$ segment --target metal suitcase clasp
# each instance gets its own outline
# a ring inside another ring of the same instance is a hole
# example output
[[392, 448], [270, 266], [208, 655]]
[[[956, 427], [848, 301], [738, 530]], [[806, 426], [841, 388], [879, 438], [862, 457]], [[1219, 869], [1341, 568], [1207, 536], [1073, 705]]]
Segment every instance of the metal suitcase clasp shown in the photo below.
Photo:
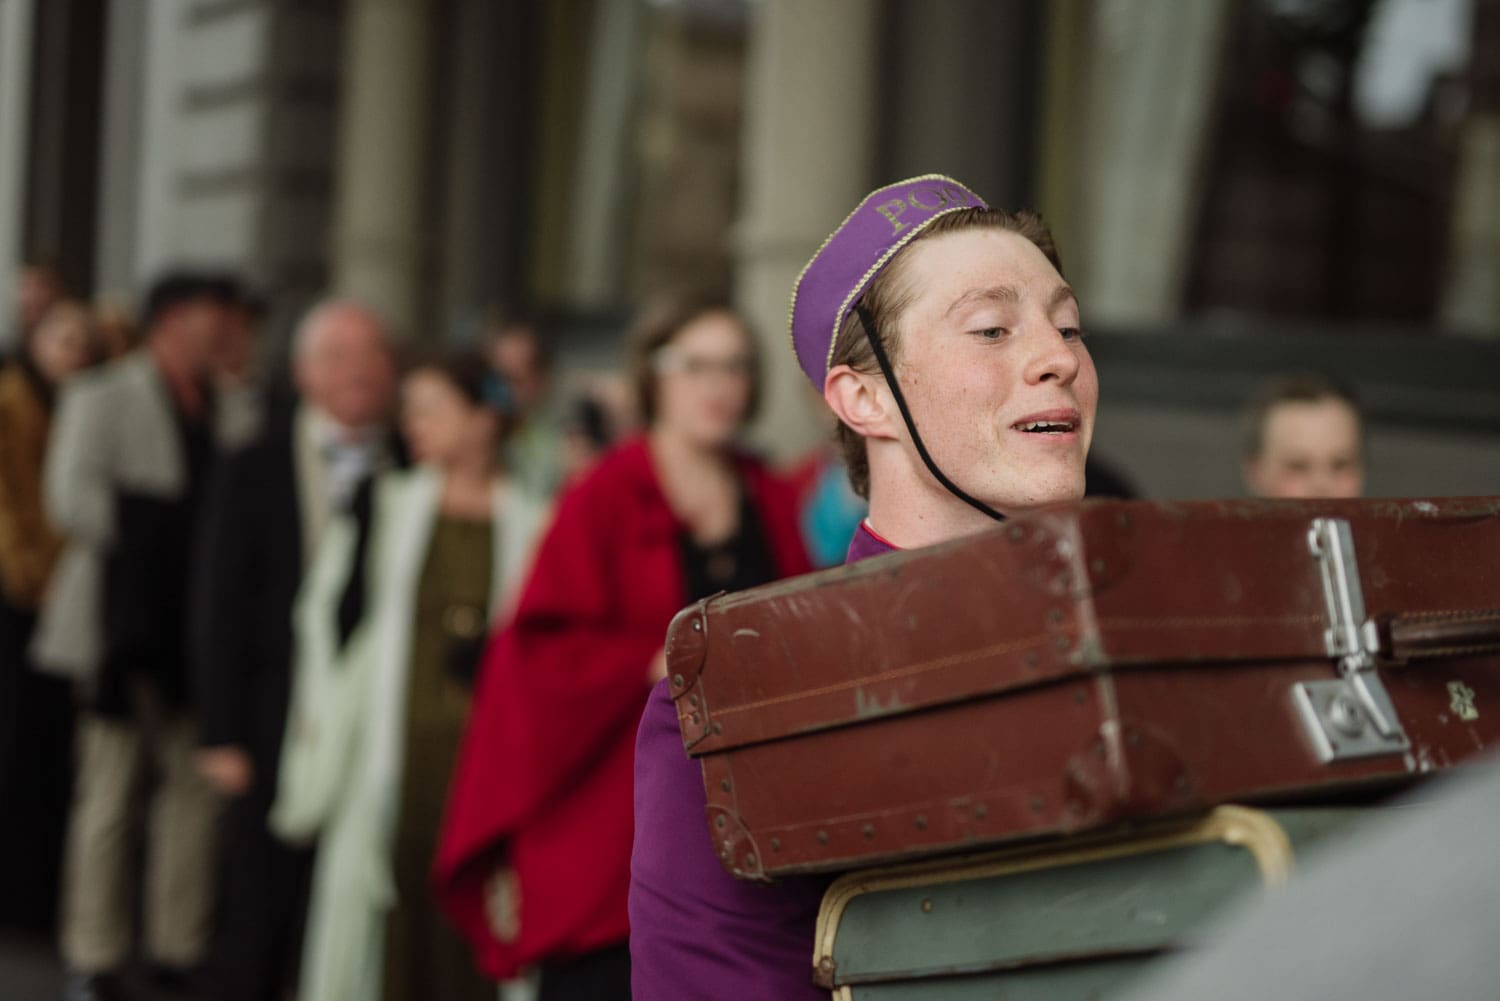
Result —
[[1366, 616], [1353, 539], [1348, 520], [1335, 518], [1316, 518], [1307, 532], [1309, 547], [1320, 568], [1328, 622], [1324, 635], [1327, 654], [1336, 660], [1341, 677], [1336, 680], [1304, 682], [1293, 685], [1293, 699], [1315, 751], [1323, 763], [1408, 751], [1410, 744], [1376, 668], [1381, 639], [1375, 623]]

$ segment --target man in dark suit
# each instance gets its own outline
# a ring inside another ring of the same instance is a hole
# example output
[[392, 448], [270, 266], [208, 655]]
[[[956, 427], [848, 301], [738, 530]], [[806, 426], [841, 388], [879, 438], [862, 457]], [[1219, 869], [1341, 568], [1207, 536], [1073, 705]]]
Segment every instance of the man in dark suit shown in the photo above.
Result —
[[[37, 627], [31, 653], [38, 667], [76, 680], [81, 698], [75, 789], [66, 852], [61, 946], [69, 972], [64, 996], [81, 1001], [117, 996], [119, 976], [131, 959], [139, 920], [141, 950], [164, 980], [181, 981], [199, 964], [206, 946], [213, 900], [212, 834], [220, 809], [219, 796], [193, 769], [195, 717], [186, 651], [185, 614], [196, 521], [211, 466], [234, 439], [210, 383], [216, 354], [243, 293], [228, 276], [186, 271], [168, 274], [153, 284], [142, 310], [146, 341], [139, 350], [71, 381], [61, 399], [49, 446], [44, 479], [48, 515], [67, 540]], [[145, 821], [145, 877], [137, 881], [131, 833]], [[148, 821], [139, 789], [154, 770]]]
[[290, 696], [293, 648], [291, 606], [328, 518], [347, 506], [365, 481], [393, 460], [387, 420], [393, 399], [395, 367], [385, 328], [373, 312], [351, 301], [329, 301], [310, 310], [296, 332], [292, 365], [300, 400], [272, 419], [261, 438], [220, 465], [206, 505], [194, 616], [194, 648], [200, 720], [199, 772], [231, 800], [226, 816], [222, 911], [209, 966], [214, 997], [234, 1001], [280, 1001], [296, 968], [300, 931], [307, 900], [311, 853], [283, 845], [267, 830], [266, 817], [275, 798], [279, 758]]

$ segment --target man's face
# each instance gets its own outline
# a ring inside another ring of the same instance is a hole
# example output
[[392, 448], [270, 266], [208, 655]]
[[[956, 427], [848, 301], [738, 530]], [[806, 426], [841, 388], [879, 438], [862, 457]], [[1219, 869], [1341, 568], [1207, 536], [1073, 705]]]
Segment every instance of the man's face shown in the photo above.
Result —
[[228, 332], [230, 307], [206, 296], [184, 301], [170, 307], [161, 315], [151, 336], [155, 343], [176, 355], [197, 375], [207, 375], [211, 373], [222, 350]]
[[545, 377], [540, 362], [540, 349], [536, 339], [536, 332], [526, 327], [513, 327], [504, 331], [494, 340], [491, 350], [491, 364], [512, 389], [521, 411], [529, 411], [536, 406], [545, 390]]
[[247, 380], [252, 375], [255, 362], [258, 330], [255, 317], [247, 308], [237, 305], [224, 309], [223, 324], [215, 355], [214, 367], [218, 374], [237, 382]]
[[321, 328], [309, 332], [310, 340], [295, 364], [298, 387], [308, 401], [345, 428], [356, 429], [367, 427], [385, 418], [393, 403], [396, 379], [395, 365], [384, 329], [374, 316], [354, 306], [339, 306], [325, 313], [319, 322]]
[[1359, 416], [1341, 399], [1325, 399], [1312, 402], [1287, 402], [1274, 405], [1265, 416], [1261, 454], [1245, 463], [1243, 476], [1250, 491], [1263, 498], [1356, 498], [1362, 496], [1364, 475]]
[[1039, 249], [1023, 236], [997, 229], [975, 229], [944, 235], [914, 244], [904, 262], [904, 282], [914, 293], [900, 321], [900, 347], [896, 373], [918, 429], [936, 464], [966, 492], [1005, 514], [1083, 496], [1085, 459], [1091, 439], [1098, 398], [1097, 373], [1081, 337], [1078, 305], [1065, 282]]

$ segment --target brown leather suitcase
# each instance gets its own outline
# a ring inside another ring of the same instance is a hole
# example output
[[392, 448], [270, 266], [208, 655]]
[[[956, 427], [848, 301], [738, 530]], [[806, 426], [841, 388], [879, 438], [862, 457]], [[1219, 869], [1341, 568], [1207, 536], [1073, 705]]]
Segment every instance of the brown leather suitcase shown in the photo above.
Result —
[[1327, 802], [1375, 794], [1483, 752], [1500, 738], [1500, 498], [1337, 502], [1092, 502], [1022, 516], [974, 537], [704, 601], [678, 614], [668, 640], [669, 675], [686, 748], [703, 763], [710, 829], [726, 869], [744, 879], [836, 870], [1201, 811], [1217, 803]]

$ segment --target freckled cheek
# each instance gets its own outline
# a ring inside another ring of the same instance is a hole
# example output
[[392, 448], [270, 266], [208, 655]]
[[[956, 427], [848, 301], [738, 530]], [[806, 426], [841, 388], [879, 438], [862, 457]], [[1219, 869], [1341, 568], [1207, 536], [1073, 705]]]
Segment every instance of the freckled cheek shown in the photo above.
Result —
[[1096, 410], [1099, 393], [1099, 384], [1097, 372], [1090, 356], [1084, 351], [1081, 361], [1082, 365], [1075, 387], [1075, 393], [1079, 404], [1086, 412], [1086, 416], [1092, 416]]
[[972, 454], [973, 460], [988, 463], [996, 454], [1012, 445], [1006, 434], [1007, 428], [1002, 418], [1006, 394], [1002, 386], [997, 386], [993, 379], [971, 379], [954, 386], [946, 395], [940, 405], [954, 427], [956, 436], [961, 434], [965, 449]]
[[[938, 433], [939, 426], [956, 438], [976, 448], [989, 449], [975, 437], [976, 429], [989, 427], [1008, 396], [1007, 374], [985, 359], [977, 362], [960, 351], [953, 351], [930, 359], [930, 364], [900, 374], [901, 388], [912, 408], [924, 437]], [[933, 424], [933, 432], [926, 431], [923, 424]]]
[[976, 358], [972, 352], [955, 349], [939, 356], [936, 363], [927, 374], [933, 387], [935, 396], [950, 398], [960, 395], [976, 398], [995, 395], [1001, 379], [1003, 366], [997, 366], [994, 360], [980, 355]]

